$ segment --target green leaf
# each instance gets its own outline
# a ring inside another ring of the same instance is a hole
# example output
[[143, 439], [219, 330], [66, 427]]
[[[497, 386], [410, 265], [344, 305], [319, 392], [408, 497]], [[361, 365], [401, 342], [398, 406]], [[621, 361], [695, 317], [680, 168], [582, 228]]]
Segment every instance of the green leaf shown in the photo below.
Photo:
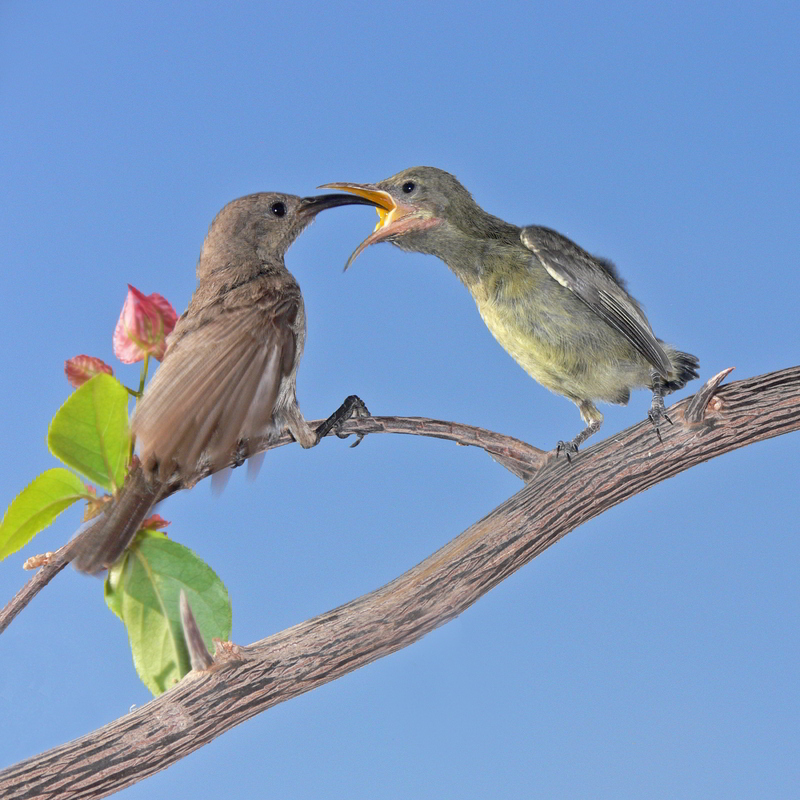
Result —
[[191, 669], [180, 620], [179, 601], [180, 589], [185, 591], [200, 630], [208, 646], [212, 649], [212, 636], [228, 640], [231, 634], [232, 614], [230, 600], [225, 586], [213, 571], [190, 550], [157, 531], [142, 531], [121, 560], [110, 569], [105, 584], [105, 596], [108, 607], [125, 623], [137, 673], [154, 695], [158, 695], [179, 681]]
[[49, 428], [47, 442], [51, 453], [95, 483], [111, 491], [121, 486], [124, 480], [130, 448], [130, 436], [128, 424], [128, 391], [117, 379], [105, 374], [99, 374], [88, 381], [73, 393], [54, 416]]
[[82, 481], [74, 473], [62, 468], [53, 468], [43, 473], [33, 480], [10, 504], [0, 525], [0, 560], [22, 548], [35, 535], [53, 522], [59, 514], [77, 500], [90, 497]]

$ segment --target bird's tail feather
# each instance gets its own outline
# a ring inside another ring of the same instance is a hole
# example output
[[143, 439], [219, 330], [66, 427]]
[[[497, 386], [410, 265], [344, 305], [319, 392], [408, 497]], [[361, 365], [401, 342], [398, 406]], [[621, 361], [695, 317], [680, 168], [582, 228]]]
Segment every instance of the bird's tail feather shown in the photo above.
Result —
[[76, 543], [72, 563], [75, 568], [82, 572], [94, 574], [111, 565], [119, 558], [130, 543], [154, 504], [158, 501], [160, 492], [159, 486], [148, 481], [141, 466], [137, 466], [128, 476], [118, 496], [104, 513], [86, 523], [78, 533], [79, 539]]
[[673, 392], [682, 388], [690, 381], [698, 377], [699, 360], [693, 355], [678, 351], [673, 351], [669, 353], [669, 357], [672, 367], [671, 380], [666, 382], [664, 387], [667, 392]]

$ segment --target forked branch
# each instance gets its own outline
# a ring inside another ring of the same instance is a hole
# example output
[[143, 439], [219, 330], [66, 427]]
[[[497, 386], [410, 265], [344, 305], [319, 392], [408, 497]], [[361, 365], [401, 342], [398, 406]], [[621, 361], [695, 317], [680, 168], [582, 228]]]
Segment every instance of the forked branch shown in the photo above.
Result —
[[[724, 386], [698, 404], [686, 399], [669, 410], [674, 425], [662, 429], [663, 443], [659, 443], [648, 420], [598, 443], [571, 461], [550, 458], [522, 490], [420, 564], [387, 585], [334, 610], [251, 645], [222, 651], [210, 669], [193, 673], [167, 693], [102, 728], [0, 772], [0, 796], [7, 798], [100, 798], [164, 768], [252, 716], [410, 644], [464, 611], [485, 593], [577, 526], [649, 487], [695, 465], [745, 445], [800, 429], [800, 366]], [[355, 433], [366, 420], [347, 423]], [[693, 422], [684, 418], [691, 406]]]

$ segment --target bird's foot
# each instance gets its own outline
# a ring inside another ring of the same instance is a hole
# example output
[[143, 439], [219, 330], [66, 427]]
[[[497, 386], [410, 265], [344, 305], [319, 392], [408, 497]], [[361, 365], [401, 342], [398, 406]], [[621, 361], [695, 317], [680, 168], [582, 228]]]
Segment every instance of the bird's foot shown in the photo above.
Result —
[[651, 409], [648, 413], [648, 417], [655, 429], [659, 441], [663, 442], [660, 431], [660, 428], [665, 420], [672, 426], [673, 422], [666, 412], [662, 398], [658, 398], [658, 403], [654, 397]]
[[665, 420], [670, 424], [674, 424], [666, 412], [663, 398], [664, 392], [664, 386], [662, 378], [655, 370], [651, 375], [653, 386], [653, 396], [650, 409], [648, 416], [656, 431], [657, 436], [660, 442], [662, 441], [660, 427]]
[[594, 420], [572, 440], [568, 442], [563, 441], [559, 441], [556, 447], [556, 458], [562, 452], [566, 453], [565, 454], [569, 463], [572, 455], [577, 455], [579, 446], [587, 439], [594, 434], [601, 428], [602, 421]]
[[578, 451], [578, 444], [576, 444], [574, 440], [567, 442], [561, 440], [557, 443], [556, 450], [556, 458], [562, 452], [564, 452], [569, 463], [571, 460], [571, 455], [577, 455]]
[[[341, 424], [352, 417], [360, 418], [369, 417], [370, 414], [364, 402], [356, 395], [348, 396], [340, 407], [316, 429], [319, 441], [332, 431], [340, 438], [347, 438], [352, 434], [340, 431]], [[349, 447], [356, 447], [366, 435], [359, 433], [355, 442]]]

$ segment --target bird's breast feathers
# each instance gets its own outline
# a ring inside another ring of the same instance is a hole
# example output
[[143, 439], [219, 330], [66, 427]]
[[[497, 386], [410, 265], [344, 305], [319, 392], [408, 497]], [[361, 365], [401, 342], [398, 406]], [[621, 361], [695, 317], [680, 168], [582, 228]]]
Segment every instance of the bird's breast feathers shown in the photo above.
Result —
[[478, 285], [470, 287], [482, 319], [494, 337], [528, 374], [544, 386], [559, 392], [564, 368], [565, 349], [558, 345], [559, 337], [538, 329], [543, 325], [547, 325], [547, 320], [530, 305], [537, 290], [535, 278], [522, 272], [507, 272], [491, 271]]
[[[501, 272], [493, 270], [481, 281], [469, 287], [484, 322], [498, 342], [533, 379], [552, 391], [573, 398], [594, 398], [616, 403], [626, 403], [631, 386], [644, 385], [649, 371], [639, 365], [632, 348], [613, 331], [602, 323], [595, 327], [594, 336], [588, 338], [581, 336], [582, 327], [576, 324], [576, 316], [591, 313], [580, 305], [579, 301], [555, 303], [548, 302], [547, 292], [558, 291], [569, 292], [550, 279], [521, 271]], [[624, 356], [609, 369], [608, 357], [609, 344], [617, 343]]]

